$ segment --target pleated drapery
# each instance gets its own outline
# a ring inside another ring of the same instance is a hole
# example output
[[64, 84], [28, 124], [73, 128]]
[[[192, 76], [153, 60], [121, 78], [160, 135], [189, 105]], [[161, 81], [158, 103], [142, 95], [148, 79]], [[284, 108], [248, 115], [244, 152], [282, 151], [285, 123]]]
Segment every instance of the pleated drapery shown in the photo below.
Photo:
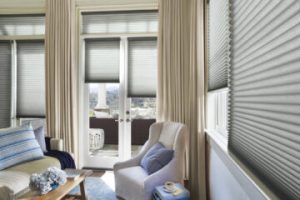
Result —
[[189, 138], [188, 151], [189, 157], [188, 172], [190, 184], [191, 198], [199, 200], [206, 199], [205, 172], [205, 150], [204, 117], [204, 105], [205, 83], [204, 79], [205, 75], [204, 64], [204, 14], [203, 1], [199, 0], [161, 0], [159, 3], [159, 21], [158, 54], [158, 120], [161, 121], [175, 121], [185, 123], [189, 130]]
[[65, 150], [73, 153], [77, 156], [77, 115], [77, 71], [75, 57], [75, 0], [46, 0], [46, 35], [45, 40], [46, 56], [46, 107], [47, 131], [50, 136], [63, 139]]

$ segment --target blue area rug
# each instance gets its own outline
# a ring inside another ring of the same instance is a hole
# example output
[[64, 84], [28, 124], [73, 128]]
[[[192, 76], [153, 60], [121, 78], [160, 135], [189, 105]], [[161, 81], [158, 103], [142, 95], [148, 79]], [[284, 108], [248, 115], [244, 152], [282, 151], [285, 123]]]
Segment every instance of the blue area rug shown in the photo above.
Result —
[[[115, 193], [101, 178], [97, 177], [87, 177], [85, 181], [85, 188], [86, 194], [89, 200], [117, 200]], [[78, 186], [71, 191], [70, 194], [73, 194], [80, 193], [80, 191], [79, 186]]]

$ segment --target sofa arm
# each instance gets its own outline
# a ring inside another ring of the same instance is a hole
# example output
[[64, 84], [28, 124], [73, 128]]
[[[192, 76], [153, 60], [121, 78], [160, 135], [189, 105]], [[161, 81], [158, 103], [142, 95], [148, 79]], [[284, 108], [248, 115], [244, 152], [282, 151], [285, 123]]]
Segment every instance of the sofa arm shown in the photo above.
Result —
[[63, 151], [64, 147], [63, 149], [63, 140], [61, 139], [51, 138], [50, 141], [50, 149], [52, 150], [56, 150]]
[[14, 196], [14, 192], [6, 186], [4, 186], [0, 185], [0, 195], [1, 193], [0, 198], [0, 200], [11, 200], [15, 199]]

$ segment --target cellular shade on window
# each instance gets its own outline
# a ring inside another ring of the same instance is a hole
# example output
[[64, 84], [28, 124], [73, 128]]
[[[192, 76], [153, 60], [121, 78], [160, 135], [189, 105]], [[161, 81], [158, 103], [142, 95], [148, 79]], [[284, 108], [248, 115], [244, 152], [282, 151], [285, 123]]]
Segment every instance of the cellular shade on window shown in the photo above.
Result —
[[45, 117], [45, 64], [44, 41], [17, 41], [17, 117]]
[[128, 97], [156, 97], [157, 75], [157, 43], [156, 38], [134, 38], [128, 40]]
[[300, 77], [300, 1], [258, 1], [233, 1], [233, 30], [232, 53], [232, 67], [230, 73], [231, 80], [230, 89], [230, 119], [229, 126], [230, 130], [229, 147], [232, 152], [244, 162], [282, 199], [299, 200], [300, 194]]
[[124, 12], [111, 12], [89, 13], [82, 13], [82, 34], [97, 33], [138, 33], [157, 32], [158, 28], [158, 11], [128, 11]]
[[86, 39], [85, 42], [85, 82], [93, 83], [108, 82], [119, 82], [120, 55], [120, 39]]
[[11, 116], [11, 45], [9, 41], [0, 41], [0, 128], [5, 128], [10, 126]]
[[209, 54], [208, 63], [209, 68], [208, 71], [208, 90], [214, 90], [222, 88], [227, 87], [228, 73], [228, 68], [230, 64], [230, 12], [229, 0], [210, 0], [209, 5], [209, 14], [208, 18], [209, 23], [208, 34], [208, 47], [209, 51], [208, 56]]
[[40, 35], [45, 34], [45, 17], [42, 15], [0, 15], [0, 35]]

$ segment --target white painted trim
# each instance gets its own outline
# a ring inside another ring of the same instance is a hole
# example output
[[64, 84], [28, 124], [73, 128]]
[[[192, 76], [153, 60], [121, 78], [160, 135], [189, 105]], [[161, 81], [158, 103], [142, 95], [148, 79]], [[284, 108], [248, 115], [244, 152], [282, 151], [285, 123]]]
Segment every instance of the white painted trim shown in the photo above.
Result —
[[9, 35], [5, 36], [1, 35], [0, 38], [0, 40], [43, 40], [45, 39], [45, 35]]
[[214, 142], [218, 144], [218, 145], [223, 151], [227, 153], [228, 152], [227, 139], [220, 133], [215, 130], [211, 130], [205, 129], [206, 134], [211, 138], [213, 138]]
[[157, 37], [157, 33], [155, 32], [151, 33], [105, 33], [101, 34], [103, 33], [95, 34], [81, 34], [81, 38], [85, 39], [90, 38], [107, 38], [124, 37], [130, 37], [128, 38], [133, 37]]
[[7, 14], [45, 14], [46, 9], [44, 8], [46, 7], [23, 7], [21, 8], [0, 8], [0, 14], [4, 15]]
[[16, 114], [17, 106], [17, 57], [16, 52], [17, 54], [16, 46], [16, 42], [14, 39], [11, 44], [11, 82], [11, 126], [16, 126], [17, 124]]
[[96, 12], [113, 11], [124, 11], [143, 10], [158, 10], [158, 5], [156, 4], [128, 4], [126, 5], [78, 5], [77, 8], [82, 12]]
[[123, 37], [124, 43], [125, 44], [124, 49], [124, 55], [125, 53], [124, 60], [124, 97], [123, 95], [124, 106], [125, 106], [123, 111], [124, 113], [124, 136], [124, 160], [130, 159], [131, 157], [131, 147], [132, 149], [131, 140], [131, 125], [130, 116], [127, 115], [126, 112], [127, 111], [131, 112], [130, 111], [131, 107], [131, 103], [129, 98], [127, 98], [128, 90], [128, 69], [129, 71], [128, 64], [128, 37]]
[[126, 104], [125, 105], [125, 100], [124, 100], [126, 92], [125, 84], [126, 78], [125, 76], [126, 70], [125, 60], [127, 55], [126, 54], [126, 48], [127, 44], [126, 37], [121, 37], [120, 40], [120, 64], [119, 75], [120, 79], [119, 88], [119, 127], [118, 134], [119, 132], [118, 138], [119, 136], [119, 156], [120, 160], [124, 160], [126, 153], [125, 140], [126, 138], [125, 133], [126, 135], [125, 124], [125, 112], [124, 112]]
[[85, 104], [85, 92], [84, 94], [85, 88], [84, 78], [85, 73], [84, 64], [84, 43], [81, 39], [79, 42], [79, 60], [78, 64], [79, 66], [78, 75], [79, 89], [78, 94], [79, 92], [78, 102], [79, 106], [78, 110], [79, 118], [79, 126], [78, 137], [78, 141], [82, 142], [78, 142], [79, 158], [79, 168], [83, 168], [85, 161], [85, 155], [84, 153], [86, 148], [84, 143], [85, 137], [85, 131], [88, 130], [87, 124], [89, 124], [88, 120], [87, 122], [88, 117], [88, 113], [86, 113]]
[[222, 88], [210, 91], [208, 91], [208, 94], [211, 94], [223, 92], [227, 91], [228, 93], [229, 89], [227, 86], [226, 88]]
[[261, 181], [249, 170], [247, 166], [243, 164], [240, 160], [231, 153], [228, 151], [227, 146], [225, 149], [224, 147], [220, 140], [220, 139], [217, 134], [209, 133], [209, 131], [205, 134], [209, 137], [206, 137], [207, 142], [210, 144], [211, 148], [215, 151], [226, 166], [230, 172], [235, 178], [241, 186], [247, 195], [252, 199], [278, 200], [280, 199], [272, 192], [272, 191], [268, 189], [266, 185]]

